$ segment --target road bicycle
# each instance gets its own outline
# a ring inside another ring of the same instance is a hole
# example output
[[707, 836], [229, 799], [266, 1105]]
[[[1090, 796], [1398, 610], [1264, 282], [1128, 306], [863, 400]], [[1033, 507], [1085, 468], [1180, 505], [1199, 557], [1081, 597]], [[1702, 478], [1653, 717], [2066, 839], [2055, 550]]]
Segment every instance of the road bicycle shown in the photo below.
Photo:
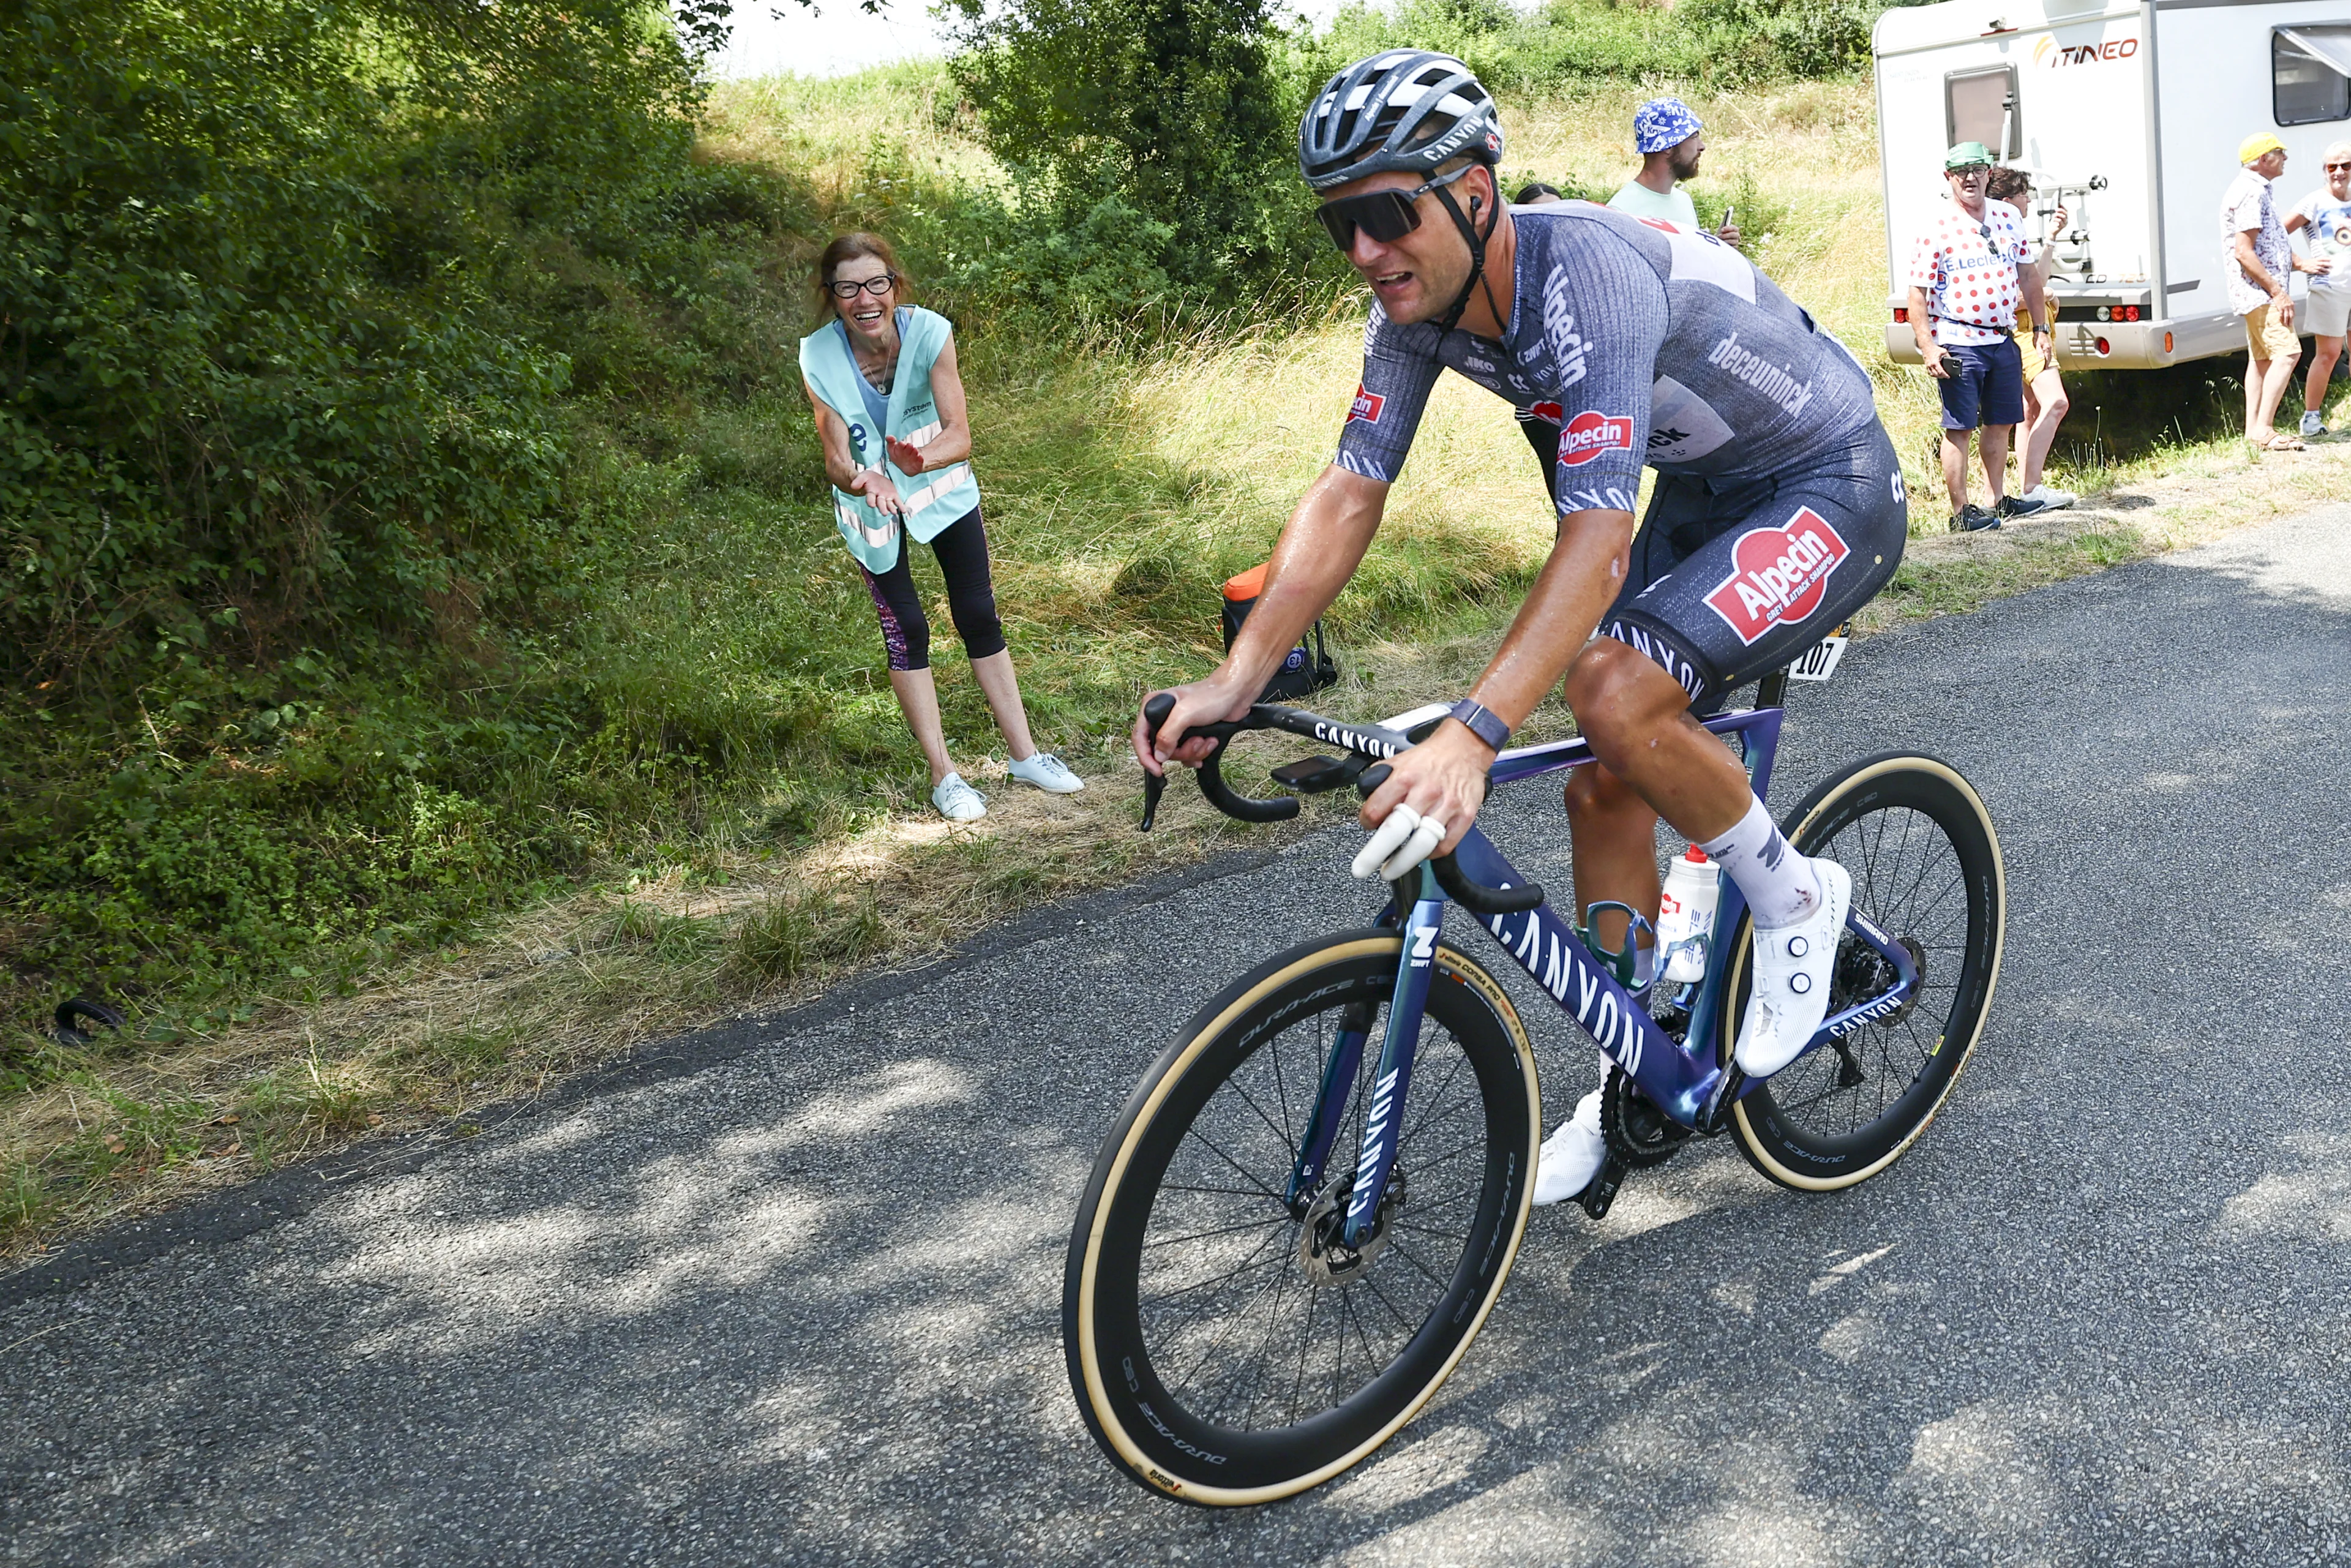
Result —
[[[1526, 1227], [1543, 1125], [1534, 1057], [1521, 1017], [1501, 984], [1444, 934], [1447, 904], [1460, 904], [1610, 1060], [1602, 1108], [1607, 1162], [1578, 1201], [1602, 1218], [1628, 1171], [1662, 1163], [1694, 1137], [1728, 1134], [1758, 1172], [1790, 1189], [1834, 1192], [1882, 1172], [1917, 1139], [1952, 1089], [1980, 1034], [1998, 976], [2005, 917], [2004, 872], [1993, 822], [1975, 789], [1950, 766], [1926, 755], [1886, 754], [1862, 760], [1812, 790], [1782, 824], [1798, 851], [1839, 861], [1855, 882], [1825, 1021], [1802, 1058], [1767, 1081], [1745, 1078], [1732, 1052], [1749, 988], [1750, 921], [1736, 885], [1724, 876], [1704, 978], [1635, 998], [1630, 921], [1620, 951], [1562, 917], [1479, 830], [1395, 882], [1373, 925], [1321, 937], [1271, 956], [1204, 1004], [1141, 1079], [1105, 1140], [1079, 1207], [1066, 1262], [1062, 1330], [1071, 1383], [1090, 1431], [1116, 1465], [1143, 1485], [1193, 1504], [1254, 1505], [1300, 1493], [1361, 1462], [1416, 1416], [1459, 1363], [1500, 1292]], [[1217, 742], [1196, 779], [1219, 811], [1251, 823], [1295, 817], [1303, 793], [1379, 785], [1388, 759], [1436, 727], [1441, 706], [1367, 726], [1261, 703], [1245, 719], [1195, 729]], [[1219, 768], [1232, 736], [1259, 729], [1296, 733], [1337, 750], [1272, 770], [1294, 794], [1259, 800], [1235, 792]], [[1701, 721], [1741, 755], [1758, 794], [1767, 798], [1783, 715], [1784, 671], [1762, 682], [1756, 706]], [[1573, 739], [1501, 752], [1489, 775], [1497, 788], [1591, 763], [1588, 746]], [[1144, 828], [1151, 826], [1162, 781], [1148, 780]]]

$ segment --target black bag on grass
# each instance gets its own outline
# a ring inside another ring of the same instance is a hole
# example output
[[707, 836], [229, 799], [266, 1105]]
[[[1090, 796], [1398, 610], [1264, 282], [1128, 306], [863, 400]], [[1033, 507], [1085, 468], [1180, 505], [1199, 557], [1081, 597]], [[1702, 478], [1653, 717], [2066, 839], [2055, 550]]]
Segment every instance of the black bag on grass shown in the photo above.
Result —
[[[1311, 642], [1301, 639], [1267, 685], [1259, 701], [1293, 703], [1336, 683], [1340, 674], [1326, 647], [1322, 624], [1319, 619], [1310, 630]], [[1228, 652], [1262, 591], [1269, 565], [1262, 565], [1228, 580], [1222, 589], [1222, 617], [1224, 643]]]

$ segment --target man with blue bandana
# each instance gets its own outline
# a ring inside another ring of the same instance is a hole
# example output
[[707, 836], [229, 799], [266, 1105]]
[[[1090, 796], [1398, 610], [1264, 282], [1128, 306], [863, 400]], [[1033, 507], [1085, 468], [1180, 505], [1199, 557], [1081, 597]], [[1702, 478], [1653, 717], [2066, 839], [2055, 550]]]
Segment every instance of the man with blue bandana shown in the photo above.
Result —
[[[1699, 226], [1693, 202], [1678, 183], [1696, 177], [1700, 157], [1706, 149], [1700, 119], [1677, 98], [1660, 98], [1642, 104], [1634, 116], [1635, 144], [1644, 160], [1642, 170], [1612, 196], [1607, 204], [1635, 216], [1659, 219], [1696, 233]], [[1717, 233], [1724, 242], [1736, 246], [1742, 241], [1729, 213]]]

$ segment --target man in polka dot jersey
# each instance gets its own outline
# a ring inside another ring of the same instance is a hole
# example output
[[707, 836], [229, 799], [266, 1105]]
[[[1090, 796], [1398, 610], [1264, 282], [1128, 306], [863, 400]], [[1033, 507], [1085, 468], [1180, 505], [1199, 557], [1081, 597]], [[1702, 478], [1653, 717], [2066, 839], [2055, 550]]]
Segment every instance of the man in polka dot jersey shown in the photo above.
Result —
[[[1997, 528], [2002, 516], [2022, 515], [2029, 509], [2004, 497], [2006, 460], [2012, 428], [2023, 420], [2022, 357], [2011, 333], [2021, 300], [2030, 314], [2036, 346], [2046, 357], [2051, 345], [2046, 302], [2014, 207], [1985, 200], [1991, 154], [1981, 142], [1968, 141], [1950, 148], [1944, 165], [1950, 198], [1914, 243], [1907, 315], [1926, 367], [1939, 382], [1943, 434], [1941, 455], [1954, 530]], [[1970, 434], [1980, 429], [1980, 450], [1992, 507], [1970, 505], [1966, 496]]]

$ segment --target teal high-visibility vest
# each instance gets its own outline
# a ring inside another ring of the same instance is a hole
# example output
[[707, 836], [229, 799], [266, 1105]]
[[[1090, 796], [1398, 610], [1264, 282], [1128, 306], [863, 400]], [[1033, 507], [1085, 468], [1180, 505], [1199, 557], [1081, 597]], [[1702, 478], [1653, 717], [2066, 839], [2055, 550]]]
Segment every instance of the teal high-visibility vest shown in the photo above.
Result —
[[[910, 476], [890, 463], [884, 444], [885, 434], [919, 449], [936, 437], [942, 426], [931, 382], [932, 368], [952, 337], [952, 326], [942, 315], [918, 308], [901, 308], [894, 313], [902, 345], [883, 429], [876, 429], [868, 409], [875, 394], [856, 366], [845, 328], [838, 319], [799, 342], [799, 365], [807, 383], [848, 428], [852, 459], [861, 470], [880, 465], [893, 483], [904, 509], [904, 531], [925, 542], [979, 505], [978, 490], [967, 460]], [[898, 520], [878, 510], [862, 498], [834, 488], [837, 525], [852, 555], [872, 572], [885, 571], [895, 563], [900, 547]]]

